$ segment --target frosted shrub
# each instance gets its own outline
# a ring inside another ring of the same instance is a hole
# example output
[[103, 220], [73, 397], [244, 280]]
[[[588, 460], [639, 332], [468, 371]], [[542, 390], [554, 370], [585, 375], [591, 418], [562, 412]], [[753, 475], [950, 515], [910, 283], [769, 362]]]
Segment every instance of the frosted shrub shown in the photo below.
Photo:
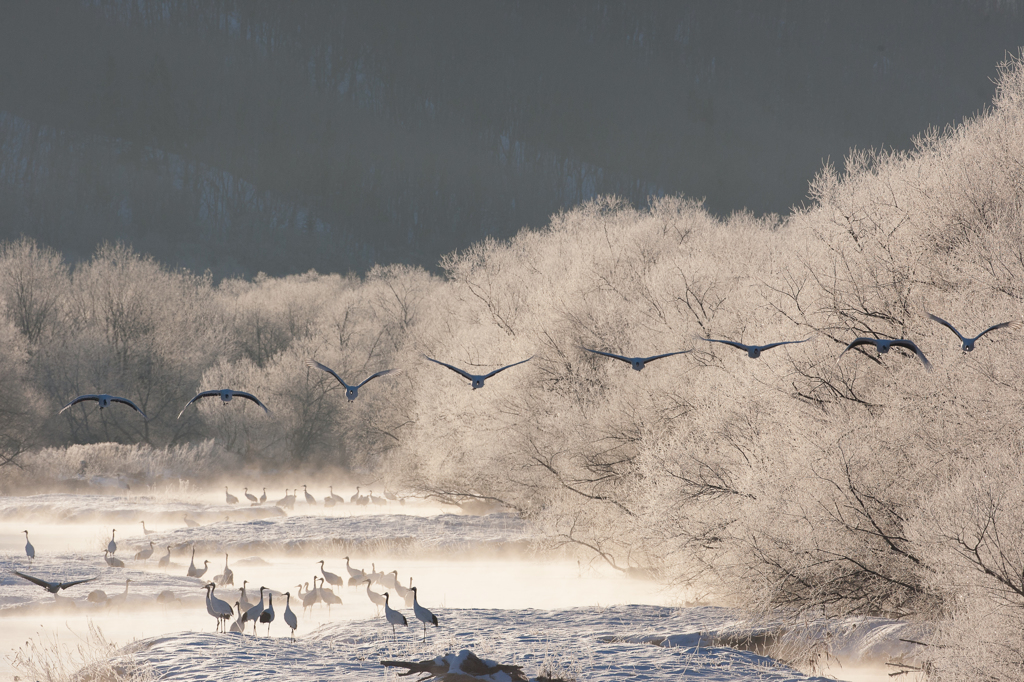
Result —
[[0, 356], [0, 423], [0, 465], [17, 464], [22, 453], [40, 441], [39, 425], [44, 415], [44, 403], [31, 379], [31, 372], [25, 340], [10, 323], [0, 319], [0, 347], [4, 348]]
[[951, 467], [948, 483], [927, 500], [911, 531], [941, 578], [932, 586], [944, 599], [949, 617], [940, 629], [933, 655], [936, 680], [996, 679], [1001, 680], [1019, 680], [1024, 667], [1024, 649], [1020, 645], [1020, 632], [1024, 624], [1024, 490], [1024, 466], [1019, 441], [980, 450], [970, 459], [963, 459]]
[[2, 488], [4, 493], [23, 492], [41, 492], [69, 487], [78, 490], [99, 489], [126, 485], [137, 491], [164, 481], [177, 481], [180, 476], [191, 476], [198, 470], [207, 472], [212, 476], [228, 473], [236, 469], [239, 463], [238, 459], [225, 451], [212, 440], [160, 448], [143, 445], [131, 445], [112, 443], [73, 445], [63, 448], [44, 448], [25, 457], [23, 468], [5, 471]]
[[68, 268], [59, 254], [26, 238], [0, 245], [0, 297], [4, 304], [5, 315], [17, 328], [32, 348], [48, 339], [61, 315], [61, 301], [70, 284]]

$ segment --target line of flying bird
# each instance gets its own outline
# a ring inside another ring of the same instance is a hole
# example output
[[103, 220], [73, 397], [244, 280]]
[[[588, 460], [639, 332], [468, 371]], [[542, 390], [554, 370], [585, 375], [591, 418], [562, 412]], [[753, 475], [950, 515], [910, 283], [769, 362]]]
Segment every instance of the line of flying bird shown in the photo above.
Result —
[[[927, 370], [931, 371], [931, 364], [921, 349], [912, 340], [863, 337], [857, 337], [839, 355], [837, 362], [847, 351], [860, 346], [873, 345], [879, 355], [884, 354], [894, 347], [904, 348], [914, 353]], [[218, 396], [224, 405], [237, 397], [253, 402], [269, 414], [269, 410], [261, 400], [251, 393], [229, 389], [215, 389], [200, 392], [189, 401], [178, 415], [179, 420], [190, 405], [203, 398]], [[950, 329], [961, 341], [961, 350], [966, 353], [974, 350], [976, 342], [985, 334], [1003, 328], [1018, 328], [1021, 324], [1016, 321], [1002, 322], [989, 327], [974, 337], [966, 337], [949, 322], [930, 313], [926, 313], [928, 318]], [[378, 371], [359, 383], [350, 385], [333, 369], [313, 360], [307, 360], [305, 364], [309, 368], [322, 370], [335, 378], [345, 390], [349, 402], [356, 400], [360, 388], [374, 379], [393, 373], [394, 369]], [[533, 356], [524, 360], [509, 364], [485, 374], [474, 374], [455, 366], [424, 355], [425, 359], [449, 369], [470, 381], [473, 390], [483, 388], [486, 380], [508, 369], [532, 360]], [[747, 353], [749, 358], [756, 359], [765, 351], [784, 345], [805, 343], [814, 337], [804, 339], [771, 343], [762, 345], [751, 345], [729, 340], [698, 337], [700, 340], [727, 345]], [[659, 359], [692, 352], [688, 350], [664, 353], [646, 357], [633, 357], [582, 347], [587, 352], [625, 362], [637, 371], [643, 370], [647, 364]], [[60, 414], [82, 401], [97, 401], [101, 410], [115, 402], [127, 405], [148, 419], [143, 411], [131, 399], [105, 394], [88, 394], [78, 396], [62, 408]]]

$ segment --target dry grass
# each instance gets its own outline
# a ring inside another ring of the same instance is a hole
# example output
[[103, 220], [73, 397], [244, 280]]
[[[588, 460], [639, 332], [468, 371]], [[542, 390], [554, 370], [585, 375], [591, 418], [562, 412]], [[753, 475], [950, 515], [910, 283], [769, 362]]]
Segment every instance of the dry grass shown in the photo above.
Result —
[[151, 682], [157, 679], [151, 668], [138, 660], [131, 654], [105, 638], [100, 628], [90, 621], [88, 633], [83, 637], [72, 634], [70, 644], [60, 641], [57, 635], [39, 640], [31, 639], [16, 652], [12, 660], [13, 667], [38, 682]]

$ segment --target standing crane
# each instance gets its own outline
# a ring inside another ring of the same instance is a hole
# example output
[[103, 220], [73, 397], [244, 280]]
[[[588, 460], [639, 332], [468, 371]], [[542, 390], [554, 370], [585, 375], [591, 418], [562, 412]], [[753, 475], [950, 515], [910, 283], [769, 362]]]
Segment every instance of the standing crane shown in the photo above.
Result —
[[252, 621], [254, 626], [254, 636], [256, 633], [256, 623], [264, 611], [263, 594], [268, 588], [261, 586], [260, 591], [260, 601], [255, 605], [246, 611], [242, 619], [243, 626], [246, 621]]
[[309, 590], [308, 588], [309, 582], [303, 584], [307, 587], [307, 591], [303, 594], [299, 590], [302, 601], [304, 612], [307, 608], [311, 609], [314, 604], [319, 600], [319, 591], [316, 587], [316, 578], [314, 575], [314, 590]]
[[[407, 605], [411, 607], [411, 590], [402, 585], [398, 580], [397, 571], [393, 571], [396, 583], [395, 586], [395, 590], [399, 598], [403, 599]], [[411, 577], [410, 579], [410, 587], [411, 585]]]
[[[381, 576], [378, 582], [387, 589], [397, 591], [398, 584], [397, 583], [397, 575], [398, 571], [394, 570]], [[400, 595], [404, 600], [404, 595]]]
[[226, 602], [220, 599], [215, 596], [215, 584], [211, 582], [203, 586], [207, 593], [206, 603], [208, 612], [217, 620], [217, 631], [222, 630], [227, 621], [234, 613], [231, 606]]
[[225, 566], [222, 573], [214, 578], [214, 582], [219, 586], [229, 585], [233, 585], [233, 572], [228, 565], [228, 553], [225, 553]]
[[322, 600], [328, 607], [328, 611], [330, 616], [330, 607], [333, 605], [342, 605], [342, 599], [336, 595], [333, 591], [328, 588], [324, 588], [323, 585], [324, 581], [321, 579], [319, 591]]
[[25, 548], [26, 554], [30, 559], [34, 559], [35, 555], [35, 550], [29, 539], [27, 530], [22, 531], [26, 536], [26, 543]]
[[126, 603], [129, 587], [129, 585], [132, 581], [129, 577], [126, 581], [125, 589], [123, 593], [114, 596], [109, 598], [109, 604], [112, 606], [120, 606]]
[[[272, 600], [272, 592], [268, 595], [269, 605], [259, 616], [259, 622], [268, 624], [268, 637], [270, 633], [270, 625], [273, 621], [275, 617]], [[254, 626], [254, 632], [255, 630], [255, 624]]]
[[135, 560], [140, 560], [147, 561], [152, 555], [154, 551], [154, 545], [153, 541], [150, 541], [149, 544], [150, 545], [148, 549], [144, 549], [137, 552], [135, 556]]
[[383, 606], [385, 604], [386, 600], [383, 594], [377, 593], [370, 589], [372, 581], [368, 579], [364, 581], [367, 585], [366, 590], [368, 598], [378, 607], [377, 611], [379, 612], [379, 607]]
[[290, 627], [293, 640], [294, 638], [294, 633], [297, 628], [297, 618], [295, 613], [290, 608], [290, 591], [285, 593], [286, 599], [286, 608], [283, 616], [286, 624]]
[[365, 571], [353, 568], [350, 565], [350, 559], [347, 555], [345, 558], [346, 562], [346, 569], [350, 576], [349, 584], [352, 585], [360, 583], [365, 579]]
[[[241, 610], [243, 612], [247, 611], [252, 608], [253, 604], [249, 602], [247, 597], [246, 590], [247, 580], [243, 581], [243, 585], [240, 589], [240, 598]], [[239, 617], [241, 618], [241, 611]]]
[[334, 586], [344, 587], [344, 580], [336, 574], [324, 570], [324, 559], [318, 562], [321, 566], [321, 571], [325, 581]]
[[415, 594], [413, 590], [412, 585], [413, 578], [410, 575], [409, 582], [409, 587], [405, 591], [405, 600], [407, 607], [412, 607], [415, 598]]
[[414, 613], [417, 619], [424, 623], [423, 629], [424, 641], [425, 639], [426, 628], [427, 624], [433, 624], [435, 627], [438, 626], [438, 620], [436, 616], [427, 609], [419, 605], [417, 598], [418, 596], [417, 587], [412, 587], [413, 597], [413, 605]]
[[396, 634], [395, 627], [396, 625], [400, 624], [404, 626], [408, 626], [406, 617], [398, 611], [389, 607], [389, 592], [383, 593], [384, 601], [384, 609], [386, 620], [393, 625], [393, 634]]
[[232, 633], [237, 633], [241, 634], [243, 632], [241, 622], [241, 620], [243, 613], [240, 602], [236, 600], [235, 605], [236, 613], [238, 614], [236, 619], [232, 623], [229, 631]]

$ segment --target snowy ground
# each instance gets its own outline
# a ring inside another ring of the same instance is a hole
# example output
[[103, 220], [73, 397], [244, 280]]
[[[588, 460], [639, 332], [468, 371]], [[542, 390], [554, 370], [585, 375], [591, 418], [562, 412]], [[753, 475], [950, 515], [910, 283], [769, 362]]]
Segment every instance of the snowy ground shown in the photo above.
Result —
[[[468, 649], [481, 658], [520, 666], [531, 678], [546, 672], [577, 680], [816, 680], [756, 653], [758, 643], [732, 610], [708, 606], [677, 608], [681, 596], [664, 592], [652, 582], [624, 577], [603, 566], [529, 554], [530, 528], [511, 515], [466, 516], [414, 504], [372, 510], [347, 504], [328, 510], [299, 503], [287, 514], [275, 507], [225, 506], [212, 494], [205, 496], [46, 495], [0, 499], [0, 655], [0, 681], [13, 680], [12, 654], [31, 637], [74, 645], [94, 622], [109, 640], [128, 645], [135, 661], [151, 665], [161, 680], [293, 679], [298, 680], [398, 679], [399, 669], [382, 667], [381, 660], [419, 661]], [[366, 595], [366, 585], [334, 588], [344, 603], [329, 610], [321, 604], [304, 613], [295, 595], [297, 586], [320, 575], [320, 558], [328, 570], [348, 578], [343, 557], [349, 555], [355, 567], [397, 572], [400, 582], [419, 586], [421, 602], [439, 616], [441, 627], [423, 633], [410, 608], [398, 601], [411, 626], [395, 634]], [[830, 636], [840, 661], [822, 659], [828, 679], [887, 679], [886, 660], [913, 654], [914, 628], [876, 618], [846, 622]], [[210, 561], [206, 579], [221, 573], [227, 552], [236, 587], [221, 587], [216, 594], [233, 604], [243, 580], [249, 580], [248, 597], [257, 602], [261, 584], [274, 590], [275, 623], [257, 628], [260, 636], [213, 633], [214, 620], [206, 613], [202, 580], [185, 576], [194, 545], [197, 565]], [[13, 574], [14, 570], [50, 580], [98, 579], [60, 592], [61, 600]], [[132, 579], [124, 605], [91, 604], [86, 595], [99, 588], [109, 596], [123, 593], [128, 578]], [[112, 528], [117, 528], [118, 553], [126, 568], [109, 568], [102, 557]], [[286, 590], [300, 624], [294, 642], [282, 618]], [[134, 554], [152, 541], [156, 548], [150, 561], [134, 561]], [[38, 556], [31, 562], [25, 555], [23, 529], [27, 529]], [[172, 547], [172, 564], [163, 570], [155, 564]], [[167, 589], [175, 593], [173, 602], [157, 603], [156, 596]], [[184, 513], [204, 524], [198, 528], [184, 528]], [[141, 519], [155, 534], [142, 537]]]

